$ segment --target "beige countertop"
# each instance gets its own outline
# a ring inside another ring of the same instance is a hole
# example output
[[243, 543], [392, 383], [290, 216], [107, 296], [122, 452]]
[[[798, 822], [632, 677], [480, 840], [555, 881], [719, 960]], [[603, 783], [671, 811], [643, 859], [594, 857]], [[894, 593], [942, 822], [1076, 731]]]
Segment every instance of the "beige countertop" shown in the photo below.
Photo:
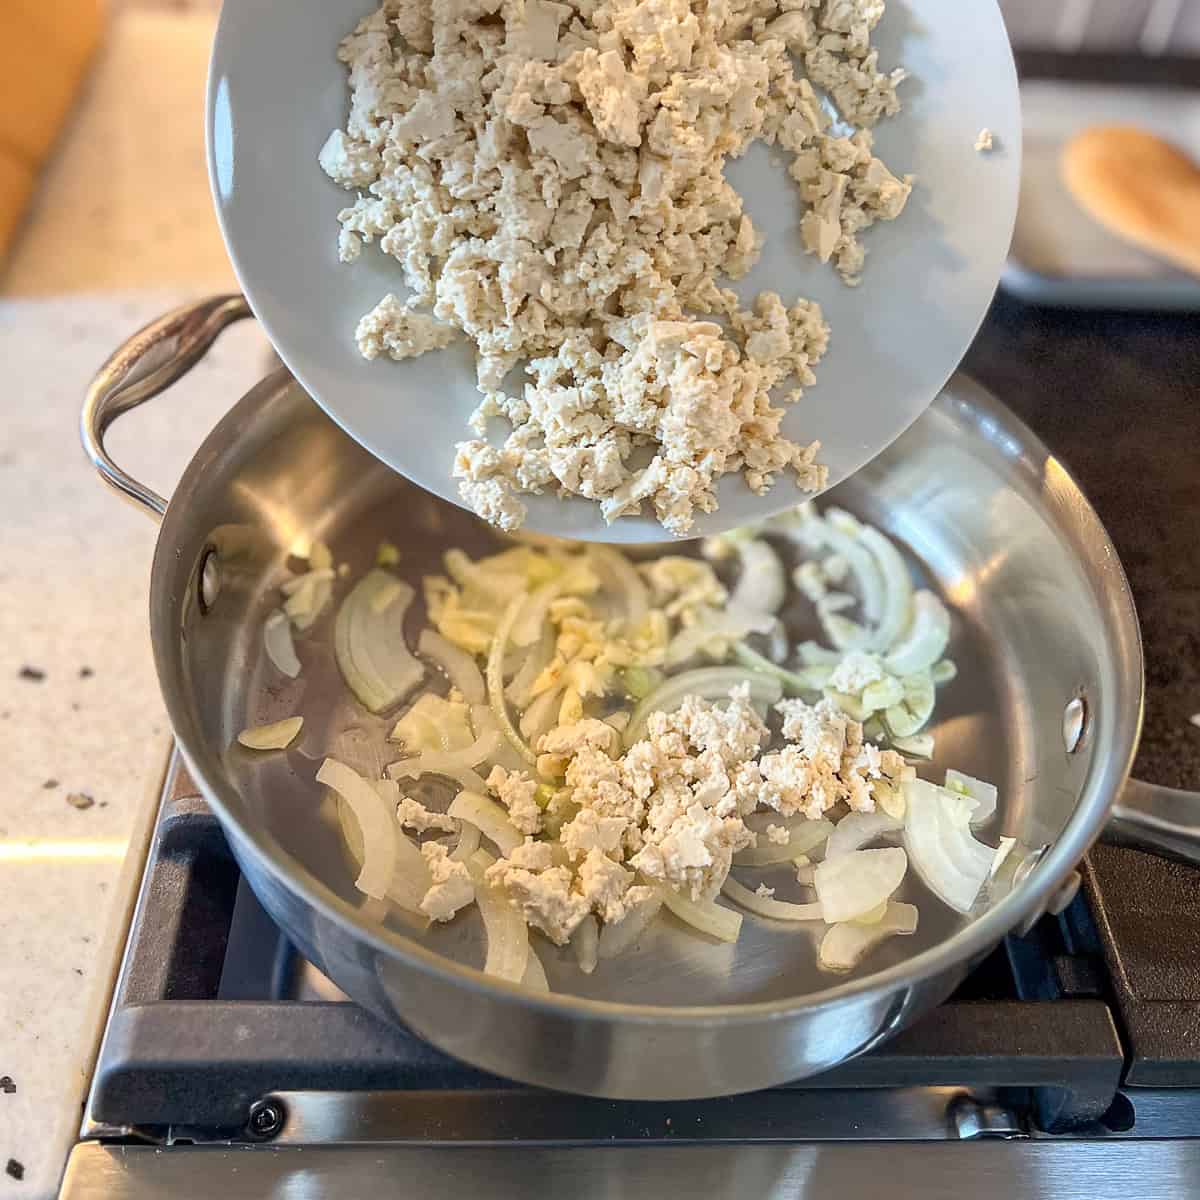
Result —
[[[82, 100], [7, 265], [0, 273], [0, 351], [7, 391], [0, 459], [0, 746], [7, 769], [0, 799], [0, 1080], [0, 1128], [0, 1196], [20, 1200], [52, 1196], [80, 1119], [82, 1096], [116, 958], [112, 938], [126, 900], [121, 866], [131, 839], [137, 843], [165, 755], [168, 732], [153, 671], [146, 618], [147, 585], [155, 534], [151, 521], [104, 490], [81, 453], [76, 426], [84, 389], [94, 369], [136, 328], [183, 300], [236, 286], [212, 214], [203, 160], [203, 93], [212, 15], [119, 11]], [[114, 429], [110, 444], [119, 462], [166, 493], [216, 418], [264, 372], [267, 345], [253, 325], [232, 329], [188, 380]]]

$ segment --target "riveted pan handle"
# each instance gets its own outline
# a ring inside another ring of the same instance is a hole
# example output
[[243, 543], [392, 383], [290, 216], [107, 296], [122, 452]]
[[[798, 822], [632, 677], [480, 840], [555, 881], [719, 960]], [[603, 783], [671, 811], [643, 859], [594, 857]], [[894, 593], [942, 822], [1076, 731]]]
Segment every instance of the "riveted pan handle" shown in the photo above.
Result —
[[106, 451], [104, 440], [108, 428], [118, 417], [164, 391], [200, 360], [226, 326], [253, 315], [244, 297], [235, 294], [215, 297], [185, 305], [148, 324], [122, 345], [100, 368], [88, 389], [81, 417], [81, 438], [86, 453], [106, 483], [157, 521], [166, 512], [167, 501], [117, 466]]
[[1184, 791], [1147, 783], [1131, 778], [1126, 783], [1118, 802], [1113, 809], [1105, 833], [1106, 840], [1134, 846], [1200, 865], [1200, 793]]

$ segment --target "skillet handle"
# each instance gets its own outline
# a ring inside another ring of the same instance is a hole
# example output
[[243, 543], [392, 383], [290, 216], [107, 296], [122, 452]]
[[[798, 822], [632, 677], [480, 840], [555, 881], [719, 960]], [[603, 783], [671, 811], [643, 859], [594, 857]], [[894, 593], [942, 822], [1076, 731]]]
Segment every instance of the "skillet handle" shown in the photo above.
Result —
[[81, 416], [80, 432], [84, 450], [106, 483], [157, 521], [166, 511], [167, 501], [118, 467], [107, 452], [103, 441], [110, 425], [120, 416], [165, 390], [196, 365], [226, 326], [253, 315], [243, 296], [235, 294], [215, 297], [185, 305], [153, 321], [128, 339], [100, 368], [88, 389]]
[[1150, 784], [1131, 778], [1126, 783], [1118, 802], [1114, 807], [1105, 834], [1107, 840], [1134, 846], [1200, 866], [1200, 793], [1184, 791]]

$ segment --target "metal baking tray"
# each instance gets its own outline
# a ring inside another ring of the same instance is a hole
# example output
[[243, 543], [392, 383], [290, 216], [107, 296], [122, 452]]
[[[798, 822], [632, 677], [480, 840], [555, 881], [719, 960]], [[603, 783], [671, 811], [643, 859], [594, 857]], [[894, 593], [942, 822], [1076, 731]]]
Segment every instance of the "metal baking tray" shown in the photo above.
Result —
[[1106, 231], [1078, 207], [1061, 180], [1059, 164], [1062, 147], [1075, 133], [1093, 124], [1134, 124], [1150, 130], [1200, 158], [1200, 89], [1174, 86], [1136, 86], [1026, 78], [1021, 85], [1024, 149], [1019, 207], [1011, 251], [1000, 285], [1009, 293], [1029, 303], [1049, 306], [1200, 311], [1200, 280], [1175, 269]]

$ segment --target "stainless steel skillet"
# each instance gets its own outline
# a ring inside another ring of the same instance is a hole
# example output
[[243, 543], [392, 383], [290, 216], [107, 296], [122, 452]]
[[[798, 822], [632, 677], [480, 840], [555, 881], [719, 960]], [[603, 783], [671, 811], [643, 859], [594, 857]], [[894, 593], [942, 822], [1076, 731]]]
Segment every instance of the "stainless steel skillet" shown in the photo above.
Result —
[[[958, 679], [939, 696], [936, 770], [951, 764], [1000, 785], [1003, 832], [1047, 850], [1011, 894], [967, 924], [920, 897], [923, 924], [916, 938], [887, 943], [850, 978], [833, 978], [817, 970], [812, 936], [750, 918], [736, 947], [711, 945], [663, 919], [631, 954], [582, 977], [568, 951], [545, 957], [554, 995], [540, 998], [482, 976], [480, 930], [470, 918], [423, 934], [362, 907], [331, 811], [312, 777], [336, 737], [371, 737], [372, 722], [348, 698], [330, 663], [328, 625], [315, 629], [301, 678], [282, 687], [261, 658], [261, 625], [297, 533], [321, 536], [357, 571], [365, 567], [383, 537], [400, 545], [406, 572], [434, 570], [448, 545], [483, 549], [491, 536], [464, 513], [412, 487], [339, 431], [284, 372], [266, 378], [235, 405], [196, 453], [169, 505], [120, 470], [104, 451], [104, 432], [117, 416], [162, 391], [200, 358], [222, 328], [249, 313], [239, 296], [180, 308], [137, 334], [100, 370], [82, 414], [84, 443], [105, 479], [162, 521], [150, 587], [151, 628], [160, 682], [180, 745], [260, 900], [297, 946], [350, 995], [384, 1018], [405, 1024], [447, 1051], [500, 1074], [567, 1090], [631, 1098], [694, 1097], [754, 1089], [812, 1074], [870, 1047], [946, 996], [1000, 938], [1073, 895], [1075, 864], [1111, 818], [1117, 795], [1125, 832], [1188, 853], [1200, 799], [1126, 781], [1141, 721], [1142, 667], [1134, 606], [1112, 544], [1069, 475], [1024, 426], [970, 381], [957, 377], [907, 435], [836, 491], [836, 501], [879, 526], [912, 551], [911, 565], [952, 606]], [[285, 755], [252, 758], [233, 744], [242, 726], [299, 711], [307, 717], [303, 739]]]

